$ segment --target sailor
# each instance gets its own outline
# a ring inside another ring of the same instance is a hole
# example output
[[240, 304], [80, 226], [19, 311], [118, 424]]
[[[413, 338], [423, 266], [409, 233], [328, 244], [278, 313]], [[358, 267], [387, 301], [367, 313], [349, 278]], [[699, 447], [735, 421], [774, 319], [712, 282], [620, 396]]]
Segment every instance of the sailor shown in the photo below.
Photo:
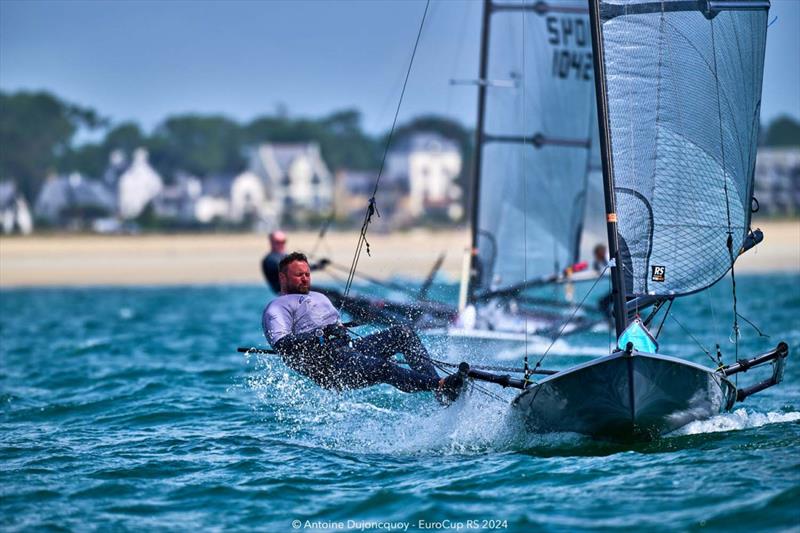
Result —
[[[286, 256], [286, 243], [287, 239], [286, 235], [283, 231], [277, 230], [269, 233], [270, 248], [270, 252], [263, 257], [261, 265], [263, 275], [268, 284], [276, 294], [280, 293], [279, 268], [280, 261]], [[324, 269], [331, 261], [322, 257], [316, 264], [310, 265], [311, 270]]]
[[[445, 378], [439, 377], [425, 348], [416, 334], [407, 326], [397, 326], [357, 339], [350, 339], [347, 329], [342, 324], [339, 313], [325, 295], [310, 290], [311, 276], [308, 260], [303, 253], [294, 252], [285, 256], [279, 263], [280, 296], [268, 304], [262, 316], [262, 325], [265, 336], [290, 368], [310, 378], [321, 387], [337, 390], [362, 388], [381, 383], [387, 383], [405, 392], [433, 391], [440, 402], [446, 405], [456, 400], [463, 387], [468, 365], [462, 363], [460, 371]], [[402, 367], [392, 357], [401, 352], [409, 368]]]

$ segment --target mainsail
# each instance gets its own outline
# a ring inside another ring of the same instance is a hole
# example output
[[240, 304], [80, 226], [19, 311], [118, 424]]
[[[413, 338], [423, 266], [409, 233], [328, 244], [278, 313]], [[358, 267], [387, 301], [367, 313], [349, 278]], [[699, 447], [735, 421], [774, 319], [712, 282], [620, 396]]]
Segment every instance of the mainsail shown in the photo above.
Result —
[[546, 2], [486, 2], [488, 29], [487, 66], [484, 80], [483, 131], [479, 133], [480, 164], [476, 214], [473, 222], [480, 274], [470, 287], [470, 294], [501, 290], [558, 274], [565, 268], [577, 262], [592, 141], [597, 127], [594, 109], [595, 103], [590, 30], [586, 0], [551, 0]]
[[748, 232], [758, 131], [766, 31], [768, 0], [600, 0], [601, 40], [603, 49], [609, 141], [609, 167], [615, 188], [620, 252], [626, 295], [679, 295], [698, 291], [716, 282], [731, 268]]

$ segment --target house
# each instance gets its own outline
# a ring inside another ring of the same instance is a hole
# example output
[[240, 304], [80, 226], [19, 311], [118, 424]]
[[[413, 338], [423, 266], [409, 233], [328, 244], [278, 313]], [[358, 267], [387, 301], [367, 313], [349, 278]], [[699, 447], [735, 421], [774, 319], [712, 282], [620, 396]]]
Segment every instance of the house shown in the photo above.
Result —
[[16, 184], [10, 181], [4, 181], [0, 183], [0, 225], [4, 234], [10, 234], [17, 230], [23, 235], [27, 235], [31, 233], [33, 229], [33, 219], [27, 204], [23, 196], [17, 191]]
[[234, 180], [233, 176], [223, 175], [217, 175], [215, 176], [210, 176], [203, 180], [201, 193], [196, 202], [194, 208], [194, 215], [197, 221], [204, 224], [208, 224], [217, 221], [225, 221], [229, 220], [231, 190]]
[[385, 171], [386, 181], [405, 181], [408, 185], [409, 196], [408, 203], [408, 212], [411, 217], [416, 218], [425, 215], [444, 213], [454, 221], [463, 215], [460, 200], [463, 192], [456, 182], [462, 168], [462, 158], [458, 145], [437, 133], [420, 132], [407, 137], [398, 143], [387, 155]]
[[124, 219], [133, 219], [139, 216], [145, 208], [163, 189], [163, 182], [160, 176], [150, 165], [148, 161], [148, 153], [144, 148], [139, 148], [134, 152], [132, 164], [119, 177], [117, 186], [118, 194], [119, 216]]
[[[367, 207], [375, 189], [377, 171], [364, 171], [341, 169], [335, 175], [335, 188], [334, 198], [337, 216], [341, 220], [360, 223], [365, 215]], [[381, 216], [373, 219], [377, 229], [387, 230], [410, 222], [405, 215], [408, 211], [408, 183], [401, 180], [388, 180], [385, 182], [381, 181], [379, 193], [376, 198], [376, 204]]]
[[116, 188], [120, 178], [124, 173], [128, 166], [128, 159], [124, 151], [120, 149], [114, 149], [109, 154], [109, 159], [108, 164], [104, 173], [102, 179], [107, 185], [113, 188]]
[[278, 205], [269, 198], [267, 188], [262, 178], [256, 173], [251, 170], [246, 170], [235, 177], [230, 187], [230, 208], [229, 217], [231, 222], [239, 224], [249, 220], [259, 225], [276, 226], [279, 221]]
[[333, 178], [322, 157], [318, 143], [287, 144], [265, 143], [256, 148], [252, 154], [249, 170], [259, 177], [264, 184], [267, 209], [279, 217], [294, 220], [306, 219], [310, 216], [325, 214], [333, 208]]
[[194, 222], [196, 205], [202, 194], [202, 182], [199, 178], [183, 173], [178, 173], [174, 183], [163, 187], [161, 191], [153, 200], [154, 213], [160, 218], [174, 221], [185, 224], [190, 224]]
[[800, 148], [762, 148], [758, 150], [756, 165], [755, 187], [754, 194], [759, 204], [761, 213], [769, 215], [792, 215], [800, 213]]
[[113, 214], [116, 206], [114, 195], [105, 184], [99, 181], [85, 178], [79, 173], [73, 173], [67, 176], [51, 176], [44, 184], [36, 200], [34, 211], [37, 217], [52, 224], [67, 225], [75, 229], [83, 228], [87, 222]]

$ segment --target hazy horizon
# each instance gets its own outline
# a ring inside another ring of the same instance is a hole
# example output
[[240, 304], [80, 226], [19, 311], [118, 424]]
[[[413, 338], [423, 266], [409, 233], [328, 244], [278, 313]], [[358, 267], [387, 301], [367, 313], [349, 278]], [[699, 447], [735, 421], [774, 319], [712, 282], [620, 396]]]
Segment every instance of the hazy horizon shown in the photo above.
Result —
[[[119, 2], [76, 1], [72, 2], [1, 0], [0, 5], [0, 90], [46, 90], [69, 102], [93, 108], [116, 124], [133, 120], [148, 132], [167, 117], [187, 113], [225, 115], [241, 123], [285, 109], [290, 117], [320, 117], [338, 110], [353, 108], [362, 112], [364, 130], [371, 134], [383, 133], [390, 127], [425, 4], [424, 0], [367, 2], [281, 1], [191, 1], [161, 2], [138, 0]], [[477, 108], [475, 86], [453, 85], [450, 80], [477, 78], [481, 1], [431, 2], [399, 120], [430, 113], [452, 118], [472, 128]], [[800, 1], [773, 0], [768, 34], [761, 121], [766, 124], [783, 114], [800, 121], [800, 33]]]

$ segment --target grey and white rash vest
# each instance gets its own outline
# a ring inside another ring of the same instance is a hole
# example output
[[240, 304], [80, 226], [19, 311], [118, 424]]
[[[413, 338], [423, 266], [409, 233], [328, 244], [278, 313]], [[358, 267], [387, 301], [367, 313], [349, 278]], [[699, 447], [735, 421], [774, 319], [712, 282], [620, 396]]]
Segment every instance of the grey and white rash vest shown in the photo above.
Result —
[[307, 294], [289, 294], [280, 296], [272, 301], [265, 309], [262, 316], [262, 326], [266, 337], [272, 346], [286, 335], [307, 333], [340, 321], [339, 313], [326, 296], [317, 292], [311, 291]]

